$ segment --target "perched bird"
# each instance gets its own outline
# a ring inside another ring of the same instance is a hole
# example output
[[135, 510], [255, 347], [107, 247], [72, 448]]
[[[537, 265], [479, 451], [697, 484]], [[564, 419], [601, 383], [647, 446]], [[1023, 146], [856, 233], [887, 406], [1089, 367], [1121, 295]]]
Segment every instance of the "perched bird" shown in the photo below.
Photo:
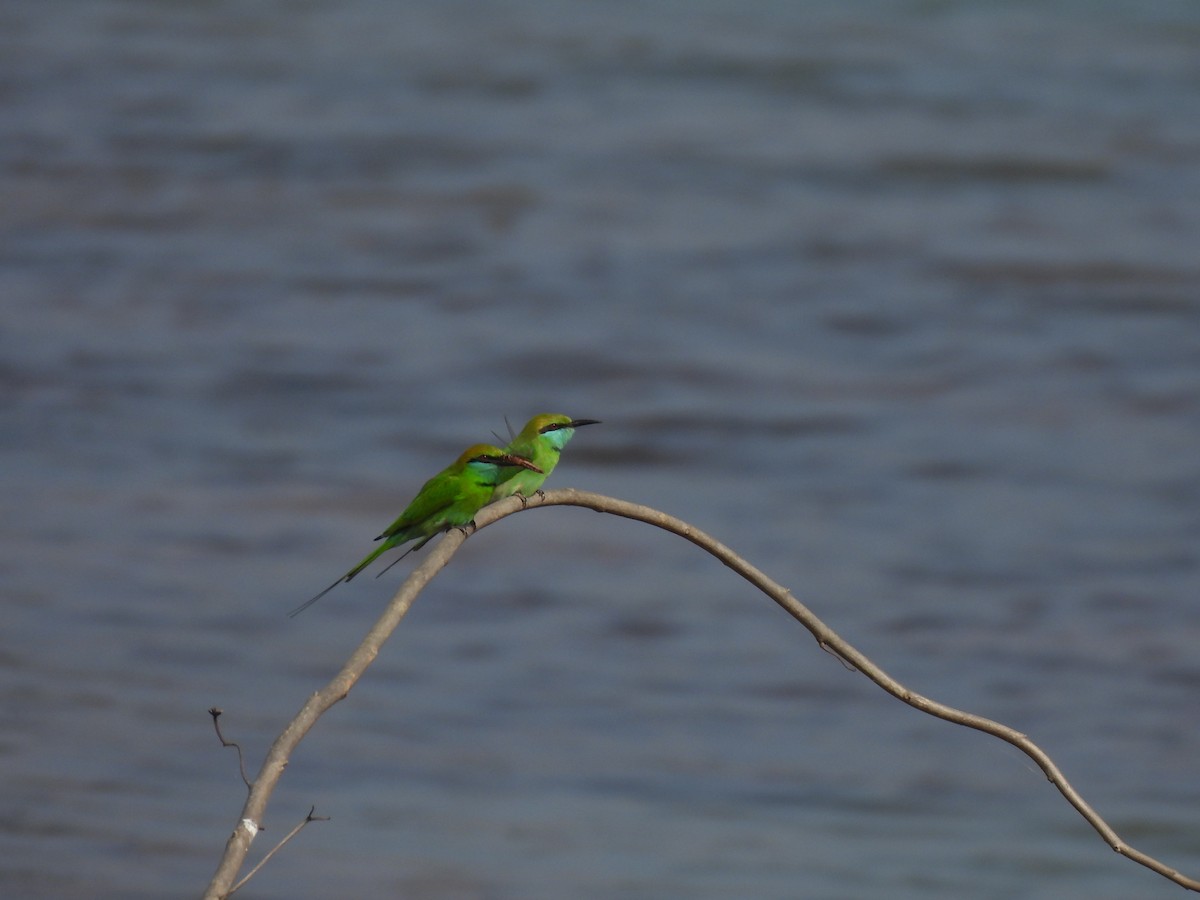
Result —
[[529, 497], [539, 490], [546, 479], [556, 466], [563, 448], [572, 437], [576, 428], [586, 425], [599, 424], [599, 420], [587, 419], [572, 419], [566, 415], [542, 414], [532, 418], [504, 449], [504, 453], [530, 460], [536, 468], [519, 469], [513, 468], [501, 472], [492, 496], [493, 501], [517, 494], [523, 497]]
[[542, 470], [530, 461], [491, 445], [478, 444], [469, 448], [452, 464], [427, 481], [415, 497], [395, 521], [374, 540], [383, 542], [341, 578], [291, 612], [289, 616], [296, 616], [342, 582], [348, 582], [384, 552], [414, 539], [422, 538], [399, 558], [420, 548], [440, 532], [471, 523], [476, 512], [490, 501], [499, 473], [506, 469], [522, 469], [541, 476]]

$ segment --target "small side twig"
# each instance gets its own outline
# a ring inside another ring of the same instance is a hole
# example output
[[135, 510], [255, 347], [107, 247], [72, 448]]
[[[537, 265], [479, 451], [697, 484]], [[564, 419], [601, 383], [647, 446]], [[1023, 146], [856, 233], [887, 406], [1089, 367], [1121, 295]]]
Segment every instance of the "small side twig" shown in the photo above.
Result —
[[223, 714], [223, 709], [213, 706], [208, 711], [212, 718], [216, 734], [223, 747], [232, 747], [236, 749], [238, 757], [240, 773], [242, 779], [248, 791], [251, 789], [251, 783], [247, 775], [244, 763], [243, 751], [237, 742], [227, 740], [223, 735], [219, 721], [219, 717]]
[[331, 817], [324, 816], [320, 817], [315, 816], [315, 806], [313, 806], [305, 818], [286, 835], [243, 877], [229, 890], [228, 896], [233, 894], [252, 878], [266, 863], [269, 859], [302, 830], [309, 823], [315, 821], [329, 821]]

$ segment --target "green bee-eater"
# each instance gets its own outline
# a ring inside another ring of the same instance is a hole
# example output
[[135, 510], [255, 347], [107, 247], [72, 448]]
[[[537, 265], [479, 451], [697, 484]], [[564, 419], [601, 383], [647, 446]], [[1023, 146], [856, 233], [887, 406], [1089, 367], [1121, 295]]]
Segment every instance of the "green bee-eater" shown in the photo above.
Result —
[[499, 473], [506, 468], [520, 469], [541, 475], [541, 469], [527, 459], [487, 444], [478, 444], [469, 448], [452, 464], [427, 481], [415, 497], [395, 521], [374, 540], [384, 542], [364, 558], [346, 574], [289, 614], [294, 617], [342, 582], [348, 582], [384, 552], [414, 539], [422, 538], [399, 558], [420, 548], [440, 532], [471, 523], [476, 512], [490, 501]]
[[507, 470], [500, 473], [497, 484], [492, 496], [493, 501], [517, 494], [523, 497], [531, 496], [540, 489], [546, 478], [556, 466], [563, 448], [573, 435], [577, 427], [592, 424], [600, 424], [599, 420], [587, 419], [572, 419], [566, 415], [552, 414], [541, 414], [531, 419], [503, 451], [508, 454], [530, 460], [536, 468]]

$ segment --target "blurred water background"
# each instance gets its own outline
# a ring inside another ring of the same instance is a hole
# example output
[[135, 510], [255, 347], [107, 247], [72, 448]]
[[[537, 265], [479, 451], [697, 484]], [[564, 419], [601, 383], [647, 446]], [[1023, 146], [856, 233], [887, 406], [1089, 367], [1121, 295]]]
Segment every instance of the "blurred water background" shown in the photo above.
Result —
[[[219, 747], [205, 709], [219, 705], [253, 772], [281, 726], [338, 667], [410, 567], [343, 586], [296, 621], [284, 614], [357, 560], [422, 482], [469, 444], [545, 410], [605, 420], [578, 433], [553, 481], [659, 507], [730, 543], [911, 688], [1027, 731], [1130, 842], [1200, 876], [1200, 11], [1194, 2], [509, 2], [9, 0], [0, 11], [0, 408], [2, 415], [0, 890], [9, 897], [154, 898], [200, 894], [245, 798], [233, 752]], [[679, 538], [583, 510], [555, 507], [513, 517], [473, 537], [416, 606], [362, 683], [302, 744], [273, 799], [253, 860], [314, 806], [333, 821], [310, 826], [242, 892], [255, 898], [1144, 898], [1177, 896], [1179, 888], [1112, 853], [1023, 757], [1004, 743], [919, 715], [844, 668], [767, 600]]]

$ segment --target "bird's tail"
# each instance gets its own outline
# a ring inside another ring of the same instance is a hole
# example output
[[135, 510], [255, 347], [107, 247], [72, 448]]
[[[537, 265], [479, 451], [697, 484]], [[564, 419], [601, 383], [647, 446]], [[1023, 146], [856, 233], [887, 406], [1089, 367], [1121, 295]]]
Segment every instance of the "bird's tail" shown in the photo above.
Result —
[[497, 444], [502, 446], [505, 445], [509, 445], [515, 440], [517, 433], [513, 428], [507, 416], [505, 416], [504, 419], [506, 428], [508, 432], [508, 438], [506, 439], [502, 437], [494, 431], [491, 432], [497, 439]]
[[319, 600], [335, 587], [344, 581], [348, 580], [348, 576], [343, 576], [326, 588], [299, 606], [288, 613], [288, 616], [293, 618], [315, 603]]
[[335, 587], [340, 584], [351, 580], [378, 557], [396, 544], [391, 543], [385, 543], [369, 554], [347, 573], [320, 592], [295, 609], [288, 613], [288, 617], [294, 617], [318, 601]]
[[392, 567], [403, 559], [412, 552], [420, 549], [440, 532], [435, 532], [434, 534], [428, 535], [406, 550], [376, 575], [377, 579]]

